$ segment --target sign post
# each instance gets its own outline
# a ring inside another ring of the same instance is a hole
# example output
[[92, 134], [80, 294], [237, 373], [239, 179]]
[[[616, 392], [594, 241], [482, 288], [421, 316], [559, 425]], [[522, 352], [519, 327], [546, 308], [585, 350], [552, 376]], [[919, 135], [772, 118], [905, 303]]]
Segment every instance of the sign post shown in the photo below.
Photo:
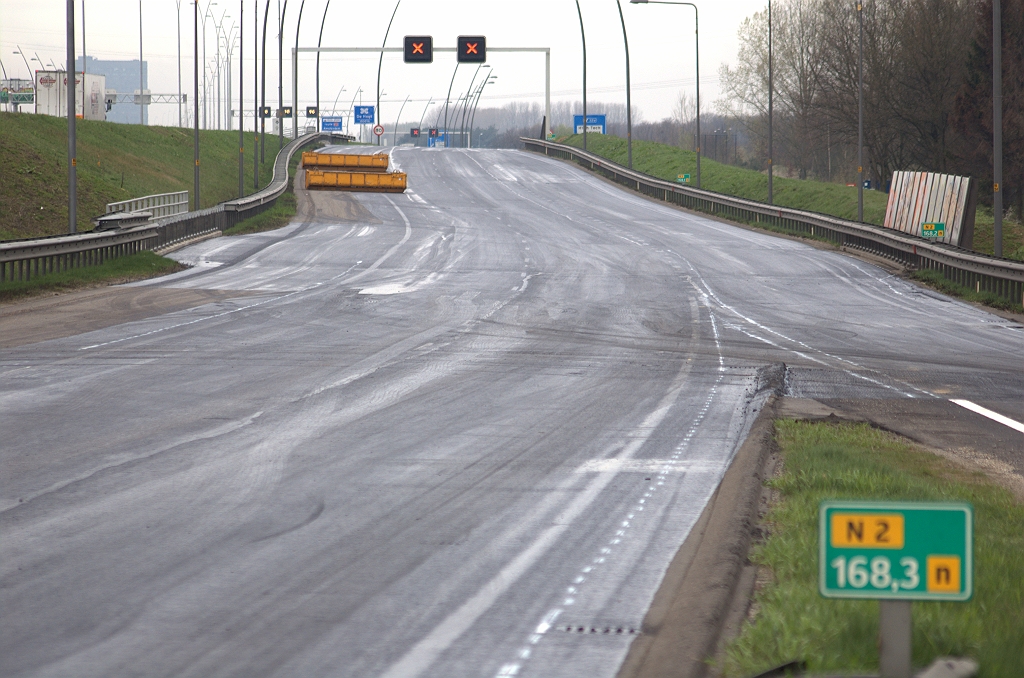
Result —
[[973, 508], [967, 503], [865, 502], [826, 501], [819, 506], [819, 593], [826, 598], [878, 599], [880, 603], [880, 674], [882, 678], [911, 678], [911, 618], [910, 601], [967, 601], [973, 595]]

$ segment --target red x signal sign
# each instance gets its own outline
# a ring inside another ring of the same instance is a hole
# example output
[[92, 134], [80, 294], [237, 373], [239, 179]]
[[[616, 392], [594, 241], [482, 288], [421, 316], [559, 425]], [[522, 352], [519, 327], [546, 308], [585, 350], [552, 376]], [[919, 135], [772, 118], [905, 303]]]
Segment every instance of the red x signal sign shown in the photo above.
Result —
[[458, 62], [483, 63], [486, 59], [486, 38], [483, 36], [460, 36], [458, 39]]
[[407, 63], [432, 63], [432, 36], [406, 36], [404, 42], [404, 61]]

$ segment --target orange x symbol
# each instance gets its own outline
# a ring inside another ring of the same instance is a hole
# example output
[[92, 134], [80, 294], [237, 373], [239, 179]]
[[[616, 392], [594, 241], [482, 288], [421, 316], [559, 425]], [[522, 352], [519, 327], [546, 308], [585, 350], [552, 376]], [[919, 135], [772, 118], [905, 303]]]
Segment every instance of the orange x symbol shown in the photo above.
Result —
[[477, 54], [479, 53], [477, 49], [479, 43], [466, 43], [466, 54]]
[[413, 42], [413, 54], [425, 54], [423, 49], [424, 43], [417, 43]]

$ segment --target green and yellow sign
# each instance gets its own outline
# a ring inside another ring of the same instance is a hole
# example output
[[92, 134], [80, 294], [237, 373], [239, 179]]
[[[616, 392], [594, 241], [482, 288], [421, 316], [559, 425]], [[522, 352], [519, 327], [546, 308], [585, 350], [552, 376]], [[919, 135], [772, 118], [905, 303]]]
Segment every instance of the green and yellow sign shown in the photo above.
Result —
[[922, 237], [929, 238], [943, 238], [945, 235], [945, 224], [941, 222], [936, 222], [932, 223], [922, 223], [922, 227], [921, 231]]
[[908, 600], [963, 601], [970, 599], [973, 592], [973, 509], [969, 504], [957, 503], [848, 502], [825, 501], [819, 507], [819, 591], [823, 597]]
[[677, 183], [689, 183], [691, 175], [687, 173], [688, 174], [677, 174]]

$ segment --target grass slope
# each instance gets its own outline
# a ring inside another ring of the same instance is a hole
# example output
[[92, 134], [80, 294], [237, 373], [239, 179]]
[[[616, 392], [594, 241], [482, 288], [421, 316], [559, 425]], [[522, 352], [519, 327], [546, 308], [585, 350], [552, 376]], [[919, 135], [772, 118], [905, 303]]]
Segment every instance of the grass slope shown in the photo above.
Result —
[[[854, 220], [857, 214], [857, 188], [839, 184], [775, 176], [773, 180], [774, 205], [816, 212]], [[767, 174], [721, 163], [701, 157], [702, 188], [727, 195], [765, 202], [767, 198]], [[696, 174], [696, 153], [653, 141], [633, 141], [633, 165], [635, 170], [668, 181], [676, 181], [678, 174]], [[607, 135], [588, 135], [588, 151], [624, 166], [628, 165], [626, 139]], [[993, 217], [991, 211], [979, 206], [976, 218], [974, 250], [992, 255], [994, 242]], [[1004, 256], [1024, 261], [1024, 225], [1017, 221], [1004, 220]], [[864, 191], [864, 221], [881, 226], [884, 220], [888, 196], [883, 191]], [[574, 135], [556, 140], [582, 149], [582, 135]]]
[[913, 664], [923, 667], [939, 656], [968, 656], [980, 661], [980, 678], [1024, 676], [1024, 530], [1024, 506], [1006, 490], [991, 483], [985, 476], [964, 470], [893, 435], [864, 425], [808, 423], [780, 420], [775, 425], [783, 460], [783, 474], [767, 483], [781, 493], [781, 500], [772, 507], [765, 519], [770, 536], [751, 553], [751, 560], [772, 573], [775, 580], [756, 595], [757, 616], [728, 648], [723, 667], [727, 676], [746, 676], [793, 659], [805, 659], [810, 672], [877, 672], [878, 601], [822, 599], [817, 590], [817, 527], [819, 502], [829, 499], [937, 501], [967, 501], [975, 507], [975, 596], [966, 603], [913, 603]]
[[[92, 230], [90, 218], [102, 214], [106, 203], [154, 194], [188, 190], [193, 188], [193, 131], [189, 129], [132, 125], [81, 120], [77, 122], [78, 231]], [[0, 113], [0, 205], [0, 240], [67, 233], [67, 127], [65, 119], [40, 115]], [[205, 208], [238, 196], [238, 131], [200, 131], [201, 203]], [[278, 146], [276, 137], [267, 137], [264, 163], [260, 170], [261, 187], [269, 183]], [[244, 161], [246, 193], [253, 192], [253, 133], [246, 133]]]

